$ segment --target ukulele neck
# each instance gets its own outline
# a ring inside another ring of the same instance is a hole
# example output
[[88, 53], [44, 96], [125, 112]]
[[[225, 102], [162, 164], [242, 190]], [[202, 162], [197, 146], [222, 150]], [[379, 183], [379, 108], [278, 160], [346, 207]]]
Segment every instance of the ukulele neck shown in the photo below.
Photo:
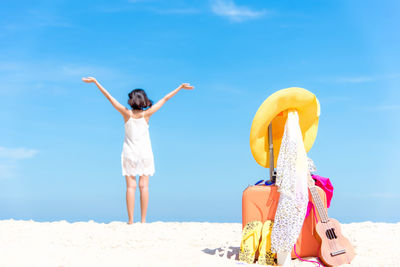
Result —
[[[327, 211], [324, 206], [321, 199], [319, 194], [314, 183], [314, 180], [312, 180], [313, 183], [308, 185], [311, 193], [311, 195], [314, 201], [314, 203], [320, 217], [320, 221], [323, 223], [325, 223], [329, 221], [329, 217], [328, 216]], [[308, 178], [312, 179], [311, 176]]]

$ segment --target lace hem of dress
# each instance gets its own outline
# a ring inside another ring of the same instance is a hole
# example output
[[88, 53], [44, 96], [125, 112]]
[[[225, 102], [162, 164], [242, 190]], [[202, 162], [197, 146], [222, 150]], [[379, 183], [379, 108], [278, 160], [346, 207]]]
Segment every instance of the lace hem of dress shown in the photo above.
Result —
[[155, 172], [154, 167], [154, 163], [153, 159], [149, 158], [150, 159], [143, 159], [136, 161], [134, 161], [128, 158], [124, 157], [122, 157], [122, 175], [125, 176], [135, 176], [139, 175], [140, 176], [142, 175], [153, 176]]
[[128, 173], [130, 174], [126, 173], [121, 174], [124, 176], [144, 176], [142, 175], [149, 176], [154, 176], [154, 173], [156, 172], [151, 172], [153, 173]]

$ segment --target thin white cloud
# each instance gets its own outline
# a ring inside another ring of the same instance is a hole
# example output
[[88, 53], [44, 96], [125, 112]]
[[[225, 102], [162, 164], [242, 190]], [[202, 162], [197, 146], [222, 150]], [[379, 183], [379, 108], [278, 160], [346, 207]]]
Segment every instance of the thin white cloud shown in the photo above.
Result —
[[0, 85], [0, 94], [8, 94], [17, 93], [26, 90], [32, 90], [43, 89], [43, 86], [51, 91], [55, 86], [52, 82], [80, 83], [80, 79], [85, 76], [94, 76], [98, 78], [117, 80], [124, 78], [125, 81], [132, 79], [132, 75], [123, 74], [112, 69], [105, 67], [94, 65], [56, 61], [46, 62], [28, 61], [24, 62], [20, 61], [0, 61], [0, 80], [4, 81]]
[[10, 32], [13, 33], [21, 31], [30, 31], [41, 28], [55, 27], [56, 28], [68, 28], [74, 26], [59, 15], [42, 10], [38, 9], [32, 9], [24, 11], [24, 15], [22, 19], [16, 19], [8, 21], [7, 23], [0, 26], [2, 30], [2, 34], [4, 35]]
[[361, 76], [357, 76], [359, 77], [339, 77], [337, 80], [337, 82], [344, 83], [361, 83], [370, 82], [375, 80], [375, 77]]
[[60, 66], [58, 70], [61, 75], [67, 78], [84, 76], [93, 74], [92, 75], [96, 74], [100, 76], [115, 76], [115, 72], [110, 69], [104, 67], [94, 66], [85, 65], [71, 64], [65, 64], [61, 66]]
[[33, 149], [19, 148], [12, 148], [0, 147], [0, 158], [3, 159], [7, 159], [16, 160], [30, 158], [34, 157], [38, 152], [38, 151]]
[[335, 79], [336, 82], [343, 83], [365, 83], [391, 79], [400, 78], [400, 73], [394, 73], [392, 74], [373, 75], [367, 76], [363, 76], [343, 77], [339, 77]]
[[398, 199], [400, 198], [400, 194], [391, 192], [376, 192], [369, 195], [373, 198], [384, 199]]
[[377, 111], [395, 111], [400, 110], [400, 105], [398, 104], [383, 104], [385, 105], [380, 105], [375, 107], [374, 109]]
[[1, 147], [0, 145], [0, 179], [3, 178], [13, 178], [18, 176], [18, 168], [17, 168], [19, 160], [31, 158], [35, 156], [38, 152], [37, 150], [24, 148], [11, 148]]
[[322, 105], [329, 104], [336, 104], [345, 102], [350, 100], [350, 97], [342, 95], [333, 95], [331, 96], [323, 96], [319, 98], [319, 100]]
[[128, 0], [129, 3], [137, 3], [146, 2], [150, 2], [153, 0]]
[[351, 193], [340, 194], [340, 197], [343, 198], [360, 199], [369, 198], [378, 199], [393, 200], [400, 199], [400, 194], [396, 192], [371, 192], [360, 194], [362, 193], [356, 193], [352, 192], [354, 193], [349, 194]]
[[0, 62], [0, 71], [5, 71], [3, 72], [10, 71], [8, 72], [17, 71], [20, 67], [20, 63], [18, 62]]
[[[118, 6], [108, 6], [97, 8], [98, 11], [105, 13], [116, 13], [138, 11], [142, 12], [146, 12], [165, 15], [177, 15], [196, 14], [201, 13], [201, 10], [196, 8], [190, 7], [171, 7], [171, 5], [167, 5], [166, 7], [162, 7], [151, 4], [151, 2], [156, 2], [149, 0], [134, 0], [128, 1], [129, 3], [124, 5]], [[145, 3], [142, 5], [135, 5], [140, 3]]]
[[3, 178], [13, 178], [17, 176], [16, 171], [16, 167], [14, 162], [0, 162], [0, 179]]
[[228, 95], [241, 95], [245, 93], [245, 91], [234, 86], [227, 84], [219, 83], [215, 83], [217, 84], [211, 84], [206, 87], [216, 91], [221, 92]]
[[28, 14], [30, 14], [31, 20], [37, 27], [70, 27], [73, 25], [72, 24], [66, 21], [62, 17], [52, 13], [47, 12], [42, 10], [34, 9], [35, 10], [30, 10], [29, 9]]
[[92, 73], [100, 73], [103, 75], [110, 75], [114, 77], [116, 74], [113, 70], [108, 68], [95, 65], [83, 64], [58, 61], [12, 61], [0, 61], [0, 78], [5, 75], [11, 75], [12, 73], [19, 72], [14, 75], [20, 79], [21, 77], [38, 78], [41, 80], [59, 80], [63, 78], [67, 78], [68, 80], [71, 76], [82, 75], [86, 75]]
[[213, 13], [219, 16], [225, 17], [232, 21], [237, 22], [241, 22], [248, 19], [253, 19], [261, 17], [265, 15], [266, 14], [266, 10], [262, 10], [256, 11], [244, 6], [237, 6], [234, 2], [233, 0], [213, 0], [211, 3], [211, 9]]
[[193, 8], [170, 8], [166, 9], [158, 9], [154, 11], [160, 14], [174, 14], [178, 15], [191, 14], [195, 14], [200, 13], [200, 10]]

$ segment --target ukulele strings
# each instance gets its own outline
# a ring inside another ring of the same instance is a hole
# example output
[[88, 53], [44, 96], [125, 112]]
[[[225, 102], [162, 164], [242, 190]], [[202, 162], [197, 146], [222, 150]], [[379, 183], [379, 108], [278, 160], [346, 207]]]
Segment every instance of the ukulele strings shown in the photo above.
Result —
[[[315, 203], [317, 207], [317, 210], [320, 216], [322, 227], [323, 230], [325, 235], [327, 234], [328, 229], [326, 225], [327, 221], [327, 217], [324, 211], [321, 206], [320, 199], [316, 197], [315, 186], [313, 186], [310, 190]], [[333, 248], [328, 236], [328, 245], [331, 250], [333, 250]], [[315, 216], [317, 216], [316, 213]], [[319, 195], [318, 196], [319, 198]]]
[[[320, 216], [321, 221], [323, 230], [324, 230], [324, 234], [327, 235], [329, 230], [333, 229], [333, 227], [328, 228], [328, 225], [329, 219], [326, 212], [324, 207], [322, 207], [321, 200], [319, 195], [316, 191], [315, 186], [311, 186], [310, 189], [311, 194], [317, 207], [317, 210]], [[328, 235], [328, 244], [331, 250], [337, 251], [337, 248], [335, 242], [333, 242], [334, 237], [334, 233], [330, 232], [329, 232], [332, 239], [330, 239]], [[315, 216], [317, 216], [316, 213]]]
[[[317, 207], [317, 210], [321, 220], [322, 228], [324, 230], [324, 234], [328, 237], [328, 245], [331, 250], [336, 251], [337, 251], [336, 243], [333, 241], [334, 237], [330, 231], [330, 237], [331, 235], [332, 239], [330, 239], [328, 234], [328, 230], [333, 229], [333, 227], [328, 228], [329, 219], [328, 216], [327, 211], [322, 203], [322, 201], [316, 189], [315, 181], [313, 179], [309, 173], [309, 179], [312, 183], [313, 184], [309, 184], [310, 191], [313, 199]], [[315, 216], [317, 216], [316, 213]]]
[[[326, 223], [324, 223], [325, 234], [328, 234], [328, 232], [330, 233], [331, 237], [328, 242], [330, 245], [331, 250], [333, 247], [334, 251], [336, 251], [338, 250], [335, 239], [336, 239], [336, 235], [334, 231], [334, 228], [330, 222], [327, 212], [327, 211], [322, 204], [320, 199], [318, 199], [319, 205], [322, 211], [323, 211], [323, 215], [325, 218]], [[316, 196], [319, 197], [319, 196], [320, 195]]]

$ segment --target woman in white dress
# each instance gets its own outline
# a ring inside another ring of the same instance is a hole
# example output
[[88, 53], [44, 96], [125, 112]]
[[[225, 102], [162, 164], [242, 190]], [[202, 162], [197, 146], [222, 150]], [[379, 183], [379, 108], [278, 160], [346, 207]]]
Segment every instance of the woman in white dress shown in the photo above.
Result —
[[106, 89], [102, 87], [96, 79], [92, 77], [82, 78], [83, 82], [94, 83], [123, 117], [125, 122], [125, 137], [121, 157], [122, 173], [125, 177], [127, 186], [126, 195], [126, 200], [128, 216], [128, 224], [133, 224], [135, 193], [137, 183], [136, 176], [140, 177], [139, 182], [141, 206], [141, 222], [144, 223], [146, 219], [149, 195], [148, 191], [149, 177], [153, 175], [155, 171], [154, 166], [154, 161], [149, 132], [149, 118], [157, 111], [172, 97], [182, 89], [193, 89], [194, 87], [187, 83], [182, 84], [153, 105], [151, 100], [149, 100], [144, 90], [140, 89], [136, 89], [130, 92], [128, 103], [131, 107], [131, 109], [126, 108], [108, 93]]

